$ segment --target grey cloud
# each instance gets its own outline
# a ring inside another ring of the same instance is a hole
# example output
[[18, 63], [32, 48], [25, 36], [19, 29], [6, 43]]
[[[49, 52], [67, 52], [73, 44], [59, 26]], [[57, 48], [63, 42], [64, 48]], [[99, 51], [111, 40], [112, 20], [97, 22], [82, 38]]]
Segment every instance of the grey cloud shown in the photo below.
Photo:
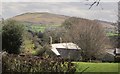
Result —
[[[81, 17], [91, 19], [101, 19], [111, 21], [116, 21], [117, 19], [116, 14], [117, 16], [117, 2], [101, 2], [100, 6], [95, 6], [91, 9], [89, 11], [88, 7], [89, 9], [89, 6], [85, 4], [92, 4], [89, 2], [90, 3], [86, 2], [88, 3], [82, 2], [18, 2], [20, 3], [14, 2], [6, 2], [8, 3], [3, 3], [3, 17], [6, 18], [7, 18], [17, 15], [27, 12], [46, 12], [46, 11], [51, 13], [55, 13], [64, 15], [73, 16]], [[103, 10], [101, 8], [102, 6]]]

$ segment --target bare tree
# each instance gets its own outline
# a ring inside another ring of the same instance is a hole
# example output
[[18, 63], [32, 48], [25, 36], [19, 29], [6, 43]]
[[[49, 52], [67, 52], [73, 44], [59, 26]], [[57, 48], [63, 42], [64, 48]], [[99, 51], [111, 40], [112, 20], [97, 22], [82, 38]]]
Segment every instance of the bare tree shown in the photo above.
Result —
[[[120, 0], [118, 3], [118, 37], [117, 42], [118, 40], [117, 44], [118, 42], [117, 47], [118, 48], [120, 48]], [[99, 5], [101, 0], [96, 0], [90, 5], [89, 9], [91, 9], [94, 5], [98, 6]], [[88, 1], [90, 0], [86, 0]]]
[[95, 5], [98, 6], [100, 2], [100, 0], [98, 0], [94, 1], [90, 6], [89, 9], [93, 8], [91, 7]]
[[[68, 29], [67, 35], [66, 33], [67, 37], [66, 35], [67, 38], [63, 37], [66, 39], [64, 40], [70, 39], [67, 41], [71, 41], [75, 43], [80, 47], [82, 48], [82, 53], [81, 51], [84, 60], [87, 61], [85, 60], [95, 59], [100, 56], [97, 55], [100, 55], [104, 50], [102, 49], [105, 49], [106, 45], [108, 41], [108, 40], [105, 34], [103, 29], [99, 23], [91, 21], [91, 20], [76, 18], [72, 17], [74, 18], [71, 18], [65, 21], [65, 23], [63, 23], [66, 28], [67, 31]], [[70, 25], [67, 25], [68, 24]]]
[[[91, 9], [94, 5], [98, 6], [99, 5], [101, 0], [96, 0], [91, 4], [90, 5], [89, 9]], [[86, 0], [89, 1], [91, 0]]]

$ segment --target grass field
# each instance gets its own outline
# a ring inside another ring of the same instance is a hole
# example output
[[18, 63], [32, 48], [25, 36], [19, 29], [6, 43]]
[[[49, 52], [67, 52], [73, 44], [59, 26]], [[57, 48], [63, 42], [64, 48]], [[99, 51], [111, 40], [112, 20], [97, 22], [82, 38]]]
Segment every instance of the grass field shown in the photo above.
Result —
[[[82, 72], [84, 69], [85, 71], [84, 72], [118, 72], [119, 71], [118, 68], [118, 63], [91, 63], [85, 62], [87, 63], [83, 62], [77, 62], [75, 63], [77, 71], [76, 69], [77, 72]], [[119, 64], [119, 66], [120, 66], [120, 65]], [[85, 69], [86, 69], [87, 70], [85, 70]]]
[[26, 29], [27, 29], [31, 30], [35, 32], [40, 32], [38, 31], [44, 32], [46, 30], [44, 29], [51, 28], [55, 28], [61, 26], [60, 24], [54, 25], [55, 24], [51, 25], [37, 25], [33, 24], [35, 25], [30, 25], [28, 26], [27, 24]]
[[44, 26], [31, 26], [31, 29], [34, 31], [40, 32], [39, 31], [43, 32], [44, 31], [46, 27]]
[[118, 34], [116, 33], [107, 33], [107, 36], [118, 36]]

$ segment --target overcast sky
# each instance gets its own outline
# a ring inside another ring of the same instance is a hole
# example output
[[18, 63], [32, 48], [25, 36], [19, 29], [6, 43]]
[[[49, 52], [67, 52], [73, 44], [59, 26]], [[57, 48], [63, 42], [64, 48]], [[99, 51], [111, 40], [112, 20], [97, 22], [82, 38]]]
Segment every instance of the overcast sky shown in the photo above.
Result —
[[[26, 2], [18, 2], [21, 0], [10, 0], [14, 2], [9, 2], [8, 0], [4, 0], [2, 3], [2, 17], [5, 18], [9, 18], [23, 13], [30, 12], [47, 12], [59, 14], [71, 16], [75, 16], [89, 19], [98, 19], [112, 22], [116, 22], [117, 20], [118, 7], [117, 2], [119, 0], [111, 0], [108, 2], [105, 0], [103, 0], [107, 2], [101, 2], [99, 6], [95, 6], [91, 8], [93, 9], [89, 9], [89, 4], [91, 4], [91, 2], [82, 1], [82, 0], [81, 1], [75, 0], [71, 0], [68, 2], [64, 2], [64, 0], [62, 0], [60, 1], [62, 2], [58, 2], [61, 0], [58, 1], [59, 0], [50, 0], [54, 2], [48, 2], [48, 0], [44, 0], [43, 2], [43, 0], [39, 1], [35, 0], [34, 1], [33, 3], [31, 0], [26, 0]], [[30, 2], [28, 2], [30, 1], [32, 2]]]
[[[1, 0], [2, 2], [83, 2], [83, 1], [89, 1], [90, 2], [91, 1], [92, 2], [92, 1], [96, 1], [96, 0]], [[101, 2], [117, 2], [120, 1], [120, 0], [100, 0]], [[97, 0], [98, 1], [98, 0]]]

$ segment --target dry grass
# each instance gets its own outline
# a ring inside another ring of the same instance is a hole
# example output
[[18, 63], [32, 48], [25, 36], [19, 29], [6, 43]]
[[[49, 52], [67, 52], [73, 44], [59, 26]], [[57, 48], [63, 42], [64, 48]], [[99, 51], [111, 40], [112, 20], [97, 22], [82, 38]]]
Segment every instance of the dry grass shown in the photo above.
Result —
[[19, 15], [12, 18], [13, 19], [19, 21], [25, 21], [33, 23], [37, 23], [48, 24], [53, 24], [51, 23], [56, 24], [61, 24], [64, 20], [68, 18], [68, 17], [61, 15], [54, 14], [48, 13], [25, 13], [20, 15]]

